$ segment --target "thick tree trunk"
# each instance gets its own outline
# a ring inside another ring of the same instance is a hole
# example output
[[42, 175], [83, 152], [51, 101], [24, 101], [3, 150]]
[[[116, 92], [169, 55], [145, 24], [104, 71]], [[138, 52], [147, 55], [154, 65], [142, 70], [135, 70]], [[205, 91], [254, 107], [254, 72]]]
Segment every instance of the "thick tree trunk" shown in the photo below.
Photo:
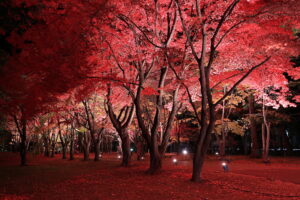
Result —
[[121, 137], [122, 141], [122, 154], [123, 152], [122, 161], [122, 166], [126, 166], [125, 167], [129, 166], [131, 158], [130, 143], [130, 139], [128, 134], [126, 133]]
[[255, 114], [254, 99], [253, 94], [250, 94], [248, 97], [249, 108], [250, 122], [250, 126], [251, 144], [251, 152], [250, 157], [254, 158], [258, 158], [259, 156], [259, 151], [257, 139], [257, 135], [256, 124], [255, 119], [253, 115]]
[[162, 167], [162, 160], [161, 156], [159, 152], [157, 138], [157, 134], [152, 134], [151, 137], [151, 143], [152, 143], [150, 147], [150, 167], [148, 171], [148, 173], [153, 174], [157, 173]]
[[193, 160], [193, 170], [192, 177], [191, 181], [196, 182], [200, 182], [201, 180], [201, 174], [204, 161], [210, 142], [211, 137], [211, 133], [209, 133], [208, 131], [203, 134], [206, 134], [203, 144], [201, 145], [200, 141], [198, 141], [196, 147]]

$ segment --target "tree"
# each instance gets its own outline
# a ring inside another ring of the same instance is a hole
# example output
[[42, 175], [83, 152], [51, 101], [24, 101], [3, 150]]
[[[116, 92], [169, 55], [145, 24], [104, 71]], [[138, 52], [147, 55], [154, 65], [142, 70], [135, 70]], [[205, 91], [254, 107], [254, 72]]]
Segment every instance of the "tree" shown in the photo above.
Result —
[[[2, 77], [0, 85], [1, 95], [1, 110], [8, 115], [12, 115], [22, 139], [21, 150], [25, 144], [26, 136], [26, 124], [36, 115], [44, 109], [51, 110], [50, 107], [65, 93], [71, 90], [84, 82], [83, 77], [92, 72], [91, 67], [86, 62], [86, 39], [83, 34], [88, 30], [90, 19], [90, 13], [76, 8], [80, 8], [95, 12], [95, 10], [91, 8], [95, 5], [79, 3], [75, 5], [70, 2], [34, 1], [28, 0], [24, 3], [19, 1], [9, 1], [1, 2], [13, 12], [7, 12], [12, 15], [10, 19], [16, 27], [5, 26], [3, 31], [1, 26], [1, 37], [5, 34], [6, 43], [9, 43], [12, 49], [5, 61], [5, 65], [1, 69], [1, 73]], [[104, 2], [97, 2], [100, 6]], [[22, 149], [21, 155], [25, 155]]]
[[[167, 84], [171, 82], [168, 77], [168, 67], [164, 59], [165, 54], [163, 49], [167, 49], [170, 42], [173, 36], [177, 19], [175, 4], [159, 9], [158, 1], [149, 7], [146, 2], [133, 2], [129, 1], [123, 3], [111, 1], [109, 5], [115, 6], [116, 10], [111, 13], [112, 17], [106, 25], [101, 26], [103, 29], [95, 28], [101, 35], [100, 39], [105, 38], [105, 44], [101, 48], [107, 46], [108, 51], [111, 55], [105, 56], [113, 59], [115, 66], [110, 69], [114, 75], [113, 77], [108, 69], [106, 74], [122, 86], [127, 89], [135, 106], [137, 119], [141, 132], [149, 147], [150, 151], [150, 165], [149, 172], [154, 173], [162, 167], [161, 160], [167, 146], [171, 131], [174, 118], [178, 108], [177, 98], [179, 87], [177, 84], [171, 89], [173, 94], [172, 106], [165, 128], [162, 132], [162, 139], [160, 143], [158, 136], [162, 112], [164, 105], [165, 92]], [[155, 106], [153, 116], [149, 117], [143, 108], [142, 101], [143, 96], [151, 96], [157, 98], [154, 102]], [[143, 27], [136, 20], [138, 18], [150, 27]], [[131, 5], [130, 9], [141, 12], [130, 13], [126, 4]], [[145, 32], [151, 33], [154, 38], [152, 42]], [[129, 41], [126, 44], [119, 42], [119, 38]], [[112, 67], [111, 63], [102, 60], [102, 63], [108, 64]], [[168, 17], [161, 14], [168, 11]], [[157, 50], [157, 46], [163, 47]], [[115, 34], [109, 34], [113, 31]], [[159, 73], [155, 73], [156, 69]]]
[[[215, 122], [215, 107], [220, 103], [245, 79], [256, 69], [269, 61], [270, 57], [263, 52], [259, 52], [255, 56], [248, 46], [249, 51], [245, 51], [241, 57], [239, 50], [232, 53], [237, 53], [239, 61], [235, 60], [234, 55], [230, 54], [227, 57], [224, 50], [232, 50], [232, 44], [237, 40], [242, 48], [254, 42], [257, 46], [256, 47], [262, 46], [270, 50], [267, 54], [273, 50], [271, 45], [277, 42], [280, 37], [288, 39], [289, 33], [284, 30], [280, 30], [278, 27], [285, 16], [268, 15], [269, 11], [273, 14], [280, 11], [287, 12], [290, 5], [288, 2], [281, 3], [257, 1], [244, 1], [236, 0], [228, 2], [226, 1], [214, 1], [209, 4], [203, 3], [199, 1], [195, 1], [196, 4], [195, 9], [189, 9], [191, 2], [184, 3], [176, 1], [179, 14], [181, 20], [182, 28], [194, 59], [198, 66], [199, 76], [199, 83], [201, 87], [201, 117], [197, 117], [199, 119], [200, 128], [199, 135], [193, 161], [193, 170], [192, 181], [200, 181], [200, 177], [205, 155], [210, 141], [210, 135], [213, 129]], [[212, 95], [210, 77], [212, 73], [219, 73], [228, 69], [234, 69], [236, 64], [240, 66], [249, 63], [248, 57], [254, 61], [259, 60], [257, 65], [250, 62], [250, 66], [243, 74], [221, 98], [214, 100]], [[276, 61], [281, 61], [282, 65], [287, 66], [283, 54], [276, 53], [274, 58], [267, 64], [272, 64]], [[265, 31], [258, 34], [253, 32], [250, 39], [249, 36], [245, 41], [245, 36], [249, 35], [249, 30], [250, 26], [252, 30], [258, 28]], [[255, 39], [267, 36], [270, 38], [267, 42], [261, 43]], [[270, 22], [271, 17], [274, 21], [267, 26], [273, 29], [263, 29], [263, 26]], [[277, 31], [271, 39], [269, 30]], [[233, 34], [236, 38], [226, 39]], [[194, 13], [194, 17], [189, 13]], [[235, 34], [239, 33], [240, 37]], [[201, 43], [200, 48], [198, 43]]]
[[131, 155], [130, 146], [131, 141], [129, 136], [128, 129], [133, 119], [135, 108], [134, 103], [130, 106], [126, 105], [122, 107], [120, 111], [118, 117], [115, 113], [112, 104], [112, 89], [110, 85], [108, 85], [107, 100], [107, 107], [106, 111], [114, 127], [118, 133], [120, 138], [121, 138], [122, 154], [123, 154], [122, 159], [122, 166], [128, 166], [129, 164]]

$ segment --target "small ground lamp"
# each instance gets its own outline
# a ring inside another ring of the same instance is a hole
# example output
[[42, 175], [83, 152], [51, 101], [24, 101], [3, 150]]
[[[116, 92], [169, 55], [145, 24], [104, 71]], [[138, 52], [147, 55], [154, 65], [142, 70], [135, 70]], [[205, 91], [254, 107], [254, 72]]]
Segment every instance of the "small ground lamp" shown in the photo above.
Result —
[[229, 170], [228, 165], [226, 162], [222, 162], [222, 166], [225, 173], [226, 172]]
[[135, 150], [132, 148], [129, 150], [132, 152]]
[[182, 151], [183, 155], [187, 155], [188, 153], [189, 152], [185, 149]]
[[172, 160], [175, 165], [179, 164], [178, 163], [178, 160], [176, 158], [172, 158], [174, 159]]
[[144, 156], [143, 156], [139, 159], [144, 160]]
[[121, 155], [118, 155], [118, 159], [122, 158], [121, 157]]
[[220, 154], [217, 152], [214, 154], [218, 156]]

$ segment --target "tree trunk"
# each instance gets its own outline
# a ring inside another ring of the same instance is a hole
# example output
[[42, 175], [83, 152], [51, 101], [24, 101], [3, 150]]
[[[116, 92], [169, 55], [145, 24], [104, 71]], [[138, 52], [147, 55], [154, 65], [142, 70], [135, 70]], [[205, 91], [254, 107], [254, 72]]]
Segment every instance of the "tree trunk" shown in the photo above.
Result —
[[27, 154], [26, 145], [26, 131], [22, 133], [21, 136], [20, 152], [21, 162], [21, 166], [25, 166], [27, 165], [26, 152]]
[[152, 134], [151, 137], [151, 141], [152, 145], [150, 145], [150, 167], [148, 171], [148, 173], [153, 174], [157, 173], [162, 167], [162, 163], [161, 156], [159, 152], [157, 138], [157, 134]]
[[122, 137], [121, 135], [122, 143], [122, 154], [123, 152], [122, 161], [122, 166], [126, 166], [125, 167], [129, 166], [131, 157], [130, 144], [130, 139], [128, 133], [125, 133], [125, 135], [124, 133]]
[[67, 151], [66, 153], [66, 147], [67, 149], [66, 143], [62, 142], [62, 159], [66, 159], [67, 158], [66, 155]]
[[136, 142], [136, 148], [137, 156], [137, 160], [141, 160], [144, 155], [144, 144], [141, 138], [138, 138]]
[[84, 157], [84, 161], [88, 161], [89, 159], [90, 143], [90, 139], [88, 135], [86, 134], [88, 133], [84, 133], [84, 135], [83, 135], [81, 143], [82, 143]]
[[254, 116], [255, 112], [254, 99], [253, 94], [250, 94], [248, 97], [249, 108], [250, 122], [250, 126], [251, 144], [251, 152], [250, 157], [254, 158], [258, 158], [259, 156], [259, 151], [257, 139], [257, 134], [255, 118]]
[[211, 132], [210, 134], [207, 130], [204, 134], [206, 134], [203, 144], [201, 145], [200, 141], [197, 142], [197, 144], [193, 160], [193, 172], [191, 181], [196, 182], [200, 182], [201, 180], [201, 174], [204, 161], [209, 145], [211, 137]]
[[51, 150], [51, 156], [49, 157], [53, 157], [51, 158], [55, 157], [55, 143], [56, 142], [52, 141]]
[[74, 135], [72, 135], [70, 139], [70, 153], [69, 151], [70, 156], [70, 160], [74, 160]]
[[181, 154], [180, 153], [180, 144], [181, 146], [180, 138], [180, 129], [177, 134], [177, 155]]
[[262, 131], [261, 129], [262, 133], [262, 155], [264, 158], [265, 147], [266, 149], [265, 145], [266, 143], [265, 130], [265, 126], [263, 122], [262, 125]]
[[263, 162], [268, 163], [270, 162], [269, 157], [269, 151], [270, 135], [270, 123], [266, 123], [268, 124], [263, 124], [262, 127], [263, 143], [264, 141], [263, 146]]
[[292, 153], [292, 146], [290, 142], [289, 137], [287, 134], [288, 133], [286, 129], [283, 126], [280, 130], [281, 137], [282, 143], [282, 149], [286, 149], [286, 151], [284, 151], [283, 155], [291, 155]]
[[222, 130], [221, 136], [216, 136], [218, 137], [219, 149], [219, 154], [221, 158], [224, 158], [225, 156], [225, 146], [226, 148], [225, 144], [226, 146], [225, 141], [225, 134]]
[[94, 161], [99, 161], [100, 159], [100, 141], [101, 143], [100, 137], [94, 144], [94, 149], [95, 153], [94, 151], [95, 154]]
[[88, 161], [89, 159], [89, 152], [90, 144], [88, 141], [87, 144], [83, 145], [84, 157], [84, 161]]
[[45, 146], [44, 155], [46, 157], [50, 157], [50, 155], [49, 142], [48, 137], [44, 136], [44, 148]]

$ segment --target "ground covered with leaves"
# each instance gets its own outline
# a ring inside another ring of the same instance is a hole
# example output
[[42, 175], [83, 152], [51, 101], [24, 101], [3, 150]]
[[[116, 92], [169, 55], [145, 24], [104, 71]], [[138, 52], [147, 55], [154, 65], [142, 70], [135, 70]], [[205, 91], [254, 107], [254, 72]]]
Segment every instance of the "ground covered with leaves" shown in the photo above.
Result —
[[300, 199], [300, 158], [272, 158], [271, 164], [264, 164], [258, 159], [251, 160], [246, 157], [230, 157], [229, 172], [224, 172], [221, 166], [221, 161], [215, 156], [208, 157], [204, 167], [203, 176], [204, 180], [200, 183], [193, 183], [189, 181], [191, 174], [191, 159], [187, 156], [181, 156], [177, 157], [179, 162], [176, 165], [172, 163], [172, 155], [169, 155], [164, 161], [164, 168], [159, 174], [153, 175], [144, 174], [148, 166], [148, 159], [141, 161], [133, 161], [131, 166], [127, 168], [120, 167], [120, 161], [115, 154], [104, 154], [102, 160], [98, 162], [91, 161], [83, 162], [80, 155], [73, 161], [63, 160], [57, 154], [55, 158], [45, 158], [41, 156], [29, 156], [29, 166], [23, 167], [18, 166], [18, 154], [8, 153], [0, 153], [0, 199], [10, 200], [15, 199], [98, 199], [102, 200], [113, 199], [134, 199], [153, 200], [184, 199], [194, 200], [205, 199], [220, 200], [228, 199], [232, 200], [275, 199]]

